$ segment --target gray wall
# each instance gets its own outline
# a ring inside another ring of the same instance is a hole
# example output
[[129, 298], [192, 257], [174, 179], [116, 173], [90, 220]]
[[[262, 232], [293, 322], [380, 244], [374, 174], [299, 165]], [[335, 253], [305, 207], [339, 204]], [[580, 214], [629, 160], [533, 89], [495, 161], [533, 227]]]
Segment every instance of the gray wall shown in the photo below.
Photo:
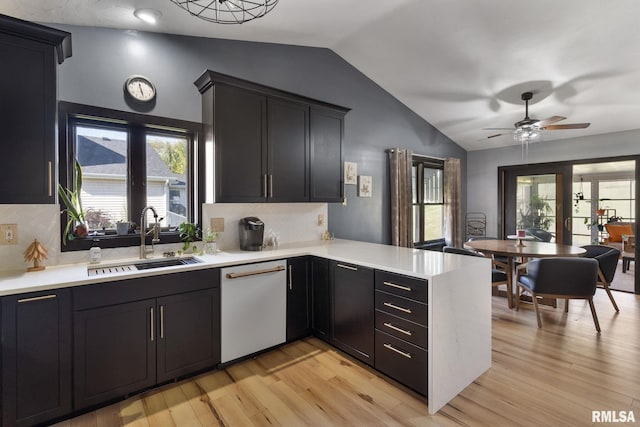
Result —
[[487, 236], [497, 236], [498, 208], [498, 180], [497, 169], [501, 166], [585, 159], [602, 158], [640, 154], [640, 130], [634, 130], [607, 134], [530, 144], [528, 156], [524, 159], [520, 146], [513, 146], [497, 149], [468, 152], [467, 185], [468, 196], [467, 201], [468, 211], [484, 212], [487, 217]]
[[[121, 110], [132, 111], [125, 102], [122, 88], [126, 77], [132, 74], [142, 74], [152, 79], [158, 90], [157, 103], [149, 114], [201, 122], [200, 94], [192, 83], [206, 68], [350, 108], [345, 124], [344, 160], [358, 162], [358, 174], [373, 176], [373, 198], [358, 198], [356, 186], [346, 186], [347, 206], [329, 205], [329, 224], [336, 237], [382, 243], [390, 242], [388, 182], [386, 149], [392, 147], [411, 148], [415, 153], [439, 157], [458, 157], [462, 159], [463, 171], [462, 183], [466, 181], [466, 152], [427, 123], [332, 51], [327, 49], [179, 36], [163, 34], [58, 25], [61, 29], [72, 32], [73, 54], [59, 69], [59, 99]], [[463, 208], [467, 193], [463, 188]]]

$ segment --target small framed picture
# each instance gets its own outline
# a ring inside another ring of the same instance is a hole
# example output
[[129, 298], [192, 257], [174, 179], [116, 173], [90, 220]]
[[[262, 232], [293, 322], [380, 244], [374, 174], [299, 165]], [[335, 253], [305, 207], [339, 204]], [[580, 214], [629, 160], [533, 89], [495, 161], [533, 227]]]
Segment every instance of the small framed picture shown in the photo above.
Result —
[[361, 197], [372, 197], [372, 177], [370, 176], [359, 176], [358, 196]]
[[357, 163], [353, 162], [345, 162], [344, 165], [344, 183], [347, 184], [356, 185], [357, 183]]

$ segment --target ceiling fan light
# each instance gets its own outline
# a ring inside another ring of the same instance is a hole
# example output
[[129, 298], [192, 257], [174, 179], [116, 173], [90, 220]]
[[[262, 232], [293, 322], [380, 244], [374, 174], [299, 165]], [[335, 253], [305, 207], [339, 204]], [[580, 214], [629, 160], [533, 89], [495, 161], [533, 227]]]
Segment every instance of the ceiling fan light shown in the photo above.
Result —
[[139, 19], [147, 23], [152, 24], [156, 24], [158, 19], [162, 16], [161, 12], [155, 9], [136, 9], [134, 12], [134, 16]]

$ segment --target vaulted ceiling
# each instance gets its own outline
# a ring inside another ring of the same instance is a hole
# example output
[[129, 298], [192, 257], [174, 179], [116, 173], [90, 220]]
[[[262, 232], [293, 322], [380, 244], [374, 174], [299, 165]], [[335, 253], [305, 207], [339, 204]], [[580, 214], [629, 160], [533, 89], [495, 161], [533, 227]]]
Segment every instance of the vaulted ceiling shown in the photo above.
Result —
[[[193, 17], [167, 0], [0, 0], [0, 13], [36, 22], [133, 29], [177, 34], [330, 48], [466, 150], [478, 150], [516, 144], [509, 134], [489, 139], [496, 131], [482, 130], [489, 127], [510, 127], [525, 116], [520, 94], [526, 91], [534, 92], [529, 116], [541, 119], [555, 115], [568, 117], [557, 124], [590, 122], [588, 129], [546, 131], [544, 141], [636, 129], [640, 128], [640, 25], [636, 24], [640, 13], [640, 3], [636, 0], [539, 0], [534, 2], [521, 0], [280, 0], [272, 12], [262, 18], [240, 25], [224, 25], [209, 23]], [[135, 18], [132, 12], [137, 8], [154, 8], [163, 13], [157, 25], [149, 25]]]

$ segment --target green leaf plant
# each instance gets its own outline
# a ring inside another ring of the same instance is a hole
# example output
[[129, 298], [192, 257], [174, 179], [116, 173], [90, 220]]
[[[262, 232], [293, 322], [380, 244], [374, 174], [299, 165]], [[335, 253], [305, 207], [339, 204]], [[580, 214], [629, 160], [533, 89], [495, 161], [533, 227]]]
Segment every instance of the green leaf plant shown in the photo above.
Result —
[[[63, 244], [66, 244], [67, 240], [77, 237], [83, 237], [87, 232], [85, 224], [86, 220], [84, 211], [82, 207], [81, 196], [81, 192], [83, 180], [81, 166], [76, 158], [74, 165], [76, 186], [75, 190], [63, 187], [61, 184], [58, 184], [58, 193], [62, 202], [66, 207], [61, 213], [67, 213], [68, 220], [63, 235]], [[72, 229], [76, 225], [84, 227], [84, 230]]]

